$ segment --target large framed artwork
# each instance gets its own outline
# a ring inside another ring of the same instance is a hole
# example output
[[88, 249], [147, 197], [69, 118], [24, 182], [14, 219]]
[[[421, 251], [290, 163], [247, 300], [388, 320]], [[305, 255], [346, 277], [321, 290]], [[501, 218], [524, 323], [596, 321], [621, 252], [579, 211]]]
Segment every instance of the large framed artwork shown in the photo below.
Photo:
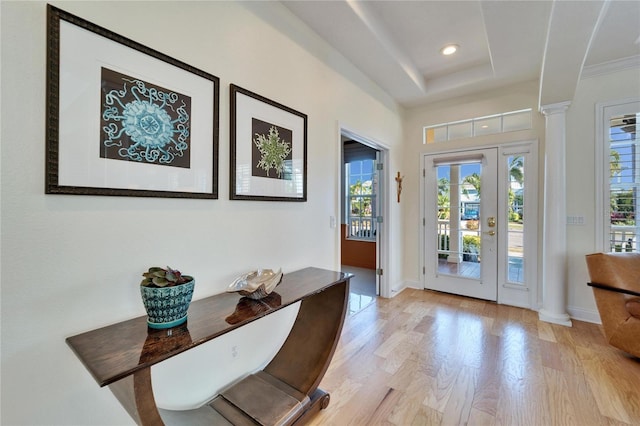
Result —
[[218, 199], [219, 78], [52, 6], [48, 4], [47, 68], [46, 194], [65, 194]]
[[230, 133], [230, 198], [234, 200], [295, 201], [303, 202], [307, 200], [307, 115], [235, 85], [230, 85], [231, 122]]

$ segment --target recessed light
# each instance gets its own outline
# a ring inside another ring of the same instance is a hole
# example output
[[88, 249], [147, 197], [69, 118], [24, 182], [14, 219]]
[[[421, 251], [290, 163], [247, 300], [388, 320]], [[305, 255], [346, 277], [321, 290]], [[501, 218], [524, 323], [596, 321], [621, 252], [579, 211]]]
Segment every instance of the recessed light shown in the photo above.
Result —
[[453, 44], [452, 44], [444, 46], [440, 51], [441, 53], [442, 54], [446, 56], [451, 55], [457, 51], [459, 47], [460, 46]]

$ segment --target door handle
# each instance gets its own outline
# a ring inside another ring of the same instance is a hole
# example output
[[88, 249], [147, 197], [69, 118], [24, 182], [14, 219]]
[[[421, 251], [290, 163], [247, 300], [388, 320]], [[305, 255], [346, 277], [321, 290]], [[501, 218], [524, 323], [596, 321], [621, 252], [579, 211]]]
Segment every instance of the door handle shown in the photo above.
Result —
[[497, 231], [491, 230], [490, 231], [484, 232], [483, 233], [488, 235], [491, 236], [495, 236], [496, 232]]

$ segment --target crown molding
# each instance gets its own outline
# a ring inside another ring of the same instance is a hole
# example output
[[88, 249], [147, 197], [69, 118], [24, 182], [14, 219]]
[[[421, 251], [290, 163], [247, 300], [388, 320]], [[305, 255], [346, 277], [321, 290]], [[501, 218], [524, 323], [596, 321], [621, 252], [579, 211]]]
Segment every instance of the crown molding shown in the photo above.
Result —
[[583, 79], [612, 73], [628, 69], [640, 68], [640, 55], [636, 55], [629, 57], [610, 61], [595, 65], [585, 66], [583, 69], [581, 77]]

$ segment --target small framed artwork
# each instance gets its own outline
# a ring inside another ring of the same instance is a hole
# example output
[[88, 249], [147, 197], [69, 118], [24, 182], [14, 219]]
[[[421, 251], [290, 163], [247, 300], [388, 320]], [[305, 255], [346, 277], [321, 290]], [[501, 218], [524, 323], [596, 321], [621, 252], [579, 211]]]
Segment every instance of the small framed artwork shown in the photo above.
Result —
[[230, 135], [230, 199], [237, 200], [292, 201], [307, 202], [307, 116], [293, 109], [237, 86], [231, 84], [230, 89], [231, 122]]
[[101, 195], [216, 199], [218, 193], [219, 78], [52, 6], [47, 5], [47, 108], [45, 193], [53, 194]]

